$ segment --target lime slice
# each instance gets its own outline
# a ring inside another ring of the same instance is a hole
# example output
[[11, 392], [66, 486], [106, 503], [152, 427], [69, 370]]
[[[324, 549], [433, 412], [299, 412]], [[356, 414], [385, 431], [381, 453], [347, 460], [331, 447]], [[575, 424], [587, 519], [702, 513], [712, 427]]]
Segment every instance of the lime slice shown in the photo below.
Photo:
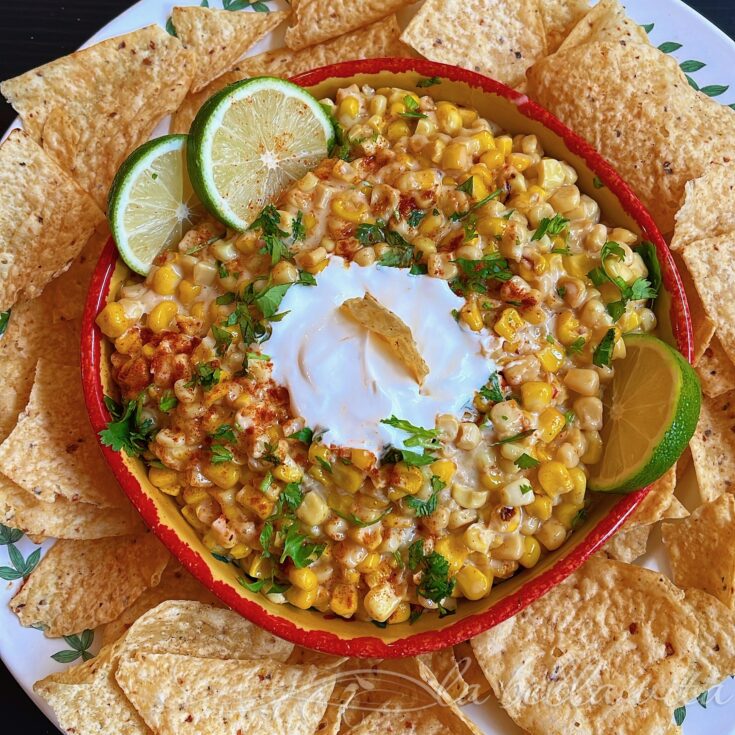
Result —
[[187, 172], [185, 155], [187, 135], [167, 135], [148, 142], [134, 151], [121, 166], [112, 184], [109, 196], [108, 217], [112, 233], [122, 258], [133, 271], [143, 275], [148, 273], [155, 258], [163, 249], [175, 246], [190, 228], [207, 214], [192, 189]]
[[261, 77], [232, 84], [216, 94], [205, 103], [195, 118], [190, 131], [188, 149], [188, 163], [193, 185], [201, 200], [218, 219], [236, 230], [243, 231], [255, 218], [262, 208], [288, 185], [302, 176], [327, 156], [334, 136], [334, 129], [328, 115], [315, 98], [296, 85], [276, 78]]
[[632, 334], [624, 337], [627, 353], [624, 359], [615, 363], [615, 372], [612, 384], [606, 392], [603, 433], [603, 458], [591, 471], [589, 486], [592, 490], [607, 492], [629, 492], [644, 487], [659, 478], [675, 463], [686, 447], [696, 428], [701, 404], [701, 391], [695, 371], [678, 352], [655, 336]]

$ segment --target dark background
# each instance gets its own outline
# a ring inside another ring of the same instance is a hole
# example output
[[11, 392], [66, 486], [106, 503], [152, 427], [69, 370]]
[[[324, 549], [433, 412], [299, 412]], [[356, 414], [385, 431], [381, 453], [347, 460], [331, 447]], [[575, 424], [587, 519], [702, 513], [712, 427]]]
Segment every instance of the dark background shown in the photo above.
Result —
[[[67, 0], [62, 3], [47, 0], [21, 1], [0, 0], [0, 79], [7, 79], [74, 50], [99, 29], [131, 4], [130, 0]], [[0, 663], [0, 710], [4, 712], [4, 721], [7, 726], [16, 725], [15, 731], [32, 735], [59, 735], [34, 706]], [[687, 0], [690, 5], [712, 21], [729, 35], [735, 38], [735, 11], [732, 0]], [[14, 118], [13, 110], [2, 100], [0, 104], [0, 131], [4, 130]], [[111, 728], [110, 735], [116, 735]]]

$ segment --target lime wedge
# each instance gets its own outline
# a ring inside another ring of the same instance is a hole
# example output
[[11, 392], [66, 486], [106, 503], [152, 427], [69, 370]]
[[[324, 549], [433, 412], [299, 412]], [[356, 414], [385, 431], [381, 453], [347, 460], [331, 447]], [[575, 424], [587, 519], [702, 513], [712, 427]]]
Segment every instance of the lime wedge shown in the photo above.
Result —
[[297, 85], [275, 78], [261, 77], [232, 84], [213, 96], [202, 107], [191, 126], [188, 148], [188, 165], [194, 188], [202, 202], [221, 221], [236, 230], [243, 231], [255, 218], [262, 208], [292, 182], [298, 179], [327, 156], [334, 136], [334, 129], [328, 115], [314, 98]]
[[186, 135], [167, 135], [148, 142], [134, 151], [121, 166], [112, 184], [109, 196], [108, 217], [112, 233], [122, 258], [133, 271], [143, 275], [148, 273], [155, 258], [162, 250], [176, 245], [190, 228], [207, 215], [191, 187], [186, 166]]
[[642, 488], [659, 478], [675, 463], [686, 447], [696, 428], [701, 404], [701, 391], [695, 371], [678, 352], [655, 336], [631, 334], [625, 337], [626, 358], [616, 362], [614, 378], [605, 395], [603, 439], [603, 458], [590, 471], [589, 487], [596, 491], [624, 493]]

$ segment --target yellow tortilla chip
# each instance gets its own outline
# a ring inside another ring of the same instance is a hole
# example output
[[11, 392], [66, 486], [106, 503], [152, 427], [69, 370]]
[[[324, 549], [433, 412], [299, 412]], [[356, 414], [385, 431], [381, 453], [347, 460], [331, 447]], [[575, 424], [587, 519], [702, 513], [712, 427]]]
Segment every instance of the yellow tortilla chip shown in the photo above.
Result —
[[520, 613], [471, 641], [479, 662], [501, 704], [518, 725], [532, 735], [568, 735], [573, 732], [601, 735], [637, 735], [641, 732], [663, 732], [670, 724], [672, 708], [680, 703], [680, 697], [688, 677], [688, 668], [697, 640], [698, 622], [684, 602], [684, 594], [661, 574], [632, 565], [594, 557], [577, 572]]
[[20, 300], [28, 300], [37, 297], [49, 282], [68, 269], [104, 216], [90, 196], [27, 134], [15, 129], [0, 147], [0, 190], [4, 191], [0, 205], [0, 311], [7, 310]]
[[686, 183], [684, 203], [676, 215], [676, 225], [671, 243], [671, 250], [683, 250], [689, 243], [709, 237], [714, 237], [735, 231], [735, 161], [719, 165], [713, 165], [707, 168], [702, 176]]
[[559, 52], [573, 47], [596, 41], [613, 41], [619, 43], [648, 43], [648, 37], [645, 31], [637, 24], [626, 16], [624, 7], [616, 0], [601, 0], [571, 31], [559, 48]]
[[116, 508], [102, 508], [91, 503], [73, 502], [59, 495], [52, 503], [40, 500], [5, 477], [0, 474], [0, 522], [8, 526], [20, 529], [25, 533], [34, 536], [70, 539], [92, 539], [140, 533], [145, 530], [137, 511], [129, 504]]
[[158, 585], [143, 592], [132, 605], [123, 611], [119, 617], [105, 625], [101, 630], [101, 641], [103, 645], [114, 642], [120, 638], [142, 615], [166, 601], [173, 600], [178, 601], [191, 600], [215, 606], [223, 606], [218, 598], [200, 583], [177, 562], [171, 560], [165, 570]]
[[689, 689], [682, 699], [682, 703], [692, 699], [716, 685], [735, 671], [735, 613], [716, 598], [698, 589], [693, 588], [685, 590], [685, 602], [691, 608], [699, 623], [699, 634], [698, 643], [695, 649]]
[[433, 675], [452, 701], [461, 702], [469, 694], [469, 686], [462, 676], [453, 648], [447, 648], [428, 654], [424, 654], [417, 657]]
[[83, 664], [45, 678], [34, 685], [34, 692], [46, 700], [53, 710], [60, 725], [68, 732], [77, 735], [107, 735], [110, 731], [110, 723], [114, 723], [115, 735], [153, 735], [151, 731], [135, 710], [115, 680], [114, 674], [117, 664], [117, 649], [111, 645], [101, 650], [97, 656]]
[[687, 298], [692, 323], [693, 341], [693, 364], [696, 368], [710, 344], [715, 334], [716, 326], [713, 320], [708, 316], [701, 298], [689, 273], [679, 253], [672, 253], [675, 262], [682, 281]]
[[603, 548], [599, 553], [608, 558], [617, 560], [622, 562], [631, 563], [645, 554], [647, 550], [648, 540], [652, 529], [651, 525], [639, 525], [635, 527], [627, 530], [625, 529], [614, 536]]
[[139, 30], [107, 40], [51, 62], [0, 84], [0, 90], [20, 115], [25, 129], [93, 198], [105, 210], [107, 192], [116, 171], [129, 153], [147, 139], [159, 121], [177, 108], [188, 91], [195, 67], [193, 53], [184, 49], [182, 43], [155, 24]]
[[716, 597], [731, 609], [735, 609], [735, 495], [725, 494], [715, 500], [700, 506], [685, 520], [662, 523], [662, 538], [668, 554], [675, 583], [681, 587], [693, 587], [704, 591]]
[[557, 50], [564, 39], [574, 27], [590, 10], [589, 0], [540, 0], [540, 8], [547, 40], [547, 53], [551, 54]]
[[638, 526], [648, 525], [656, 522], [662, 518], [664, 513], [671, 505], [676, 485], [676, 465], [675, 465], [653, 484], [648, 494], [625, 523], [623, 529], [628, 530]]
[[675, 59], [646, 44], [607, 41], [588, 43], [562, 51], [541, 60], [528, 70], [528, 93], [587, 140], [610, 161], [637, 193], [665, 234], [673, 230], [675, 214], [680, 207], [686, 182], [703, 174], [711, 165], [735, 158], [735, 111], [691, 89]]
[[410, 55], [406, 46], [399, 41], [400, 31], [395, 15], [390, 17], [354, 32], [315, 46], [296, 52], [286, 49], [268, 52], [243, 60], [234, 69], [215, 80], [199, 93], [189, 94], [174, 115], [171, 124], [171, 132], [187, 133], [196, 114], [204, 102], [215, 93], [229, 84], [254, 76], [266, 75], [287, 78], [311, 69], [355, 58], [356, 48], [361, 58], [374, 58], [395, 56], [402, 57]]
[[[350, 32], [363, 28], [367, 25], [385, 18], [405, 6], [411, 4], [412, 0], [292, 0], [293, 22], [286, 30], [285, 43], [291, 50], [298, 50], [324, 42]], [[359, 51], [352, 58], [362, 57]]]
[[39, 360], [30, 399], [16, 426], [0, 447], [0, 471], [17, 484], [40, 500], [51, 503], [58, 496], [77, 502], [86, 502], [105, 507], [128, 507], [128, 503], [105, 462], [89, 423], [82, 394], [79, 368]]
[[469, 703], [480, 702], [490, 693], [491, 689], [489, 683], [484, 675], [475, 655], [470, 640], [454, 646], [454, 652], [462, 678], [466, 683], [468, 687], [468, 692], [463, 701]]
[[267, 659], [284, 662], [288, 659], [294, 646], [254, 625], [235, 612], [196, 601], [172, 600], [160, 604], [137, 619], [125, 635], [125, 651], [144, 651], [152, 653], [170, 653], [214, 659]]
[[662, 515], [662, 519], [679, 519], [688, 517], [690, 514], [686, 507], [675, 497], [671, 499], [671, 503]]
[[735, 360], [735, 304], [731, 297], [732, 282], [735, 275], [735, 232], [692, 242], [682, 251], [682, 257], [693, 280], [708, 315], [715, 323], [720, 343], [730, 360]]
[[714, 398], [735, 388], [735, 365], [724, 350], [716, 334], [700, 359], [696, 367], [703, 393], [708, 396]]
[[321, 720], [316, 729], [316, 735], [338, 735], [343, 725], [343, 719], [352, 701], [358, 692], [360, 687], [356, 682], [341, 682], [337, 680], [326, 710]]
[[49, 638], [73, 634], [85, 629], [92, 629], [115, 618], [148, 588], [157, 585], [169, 558], [168, 553], [151, 533], [85, 541], [60, 540], [50, 549], [9, 604], [23, 626], [40, 627]]
[[735, 390], [713, 398], [703, 397], [699, 421], [695, 432], [690, 442], [690, 449], [701, 496], [704, 502], [713, 500], [725, 492], [732, 492], [735, 485], [735, 434], [732, 430], [735, 426]]
[[419, 352], [409, 327], [397, 316], [378, 302], [371, 294], [367, 293], [361, 298], [348, 299], [339, 307], [353, 319], [369, 331], [376, 334], [384, 339], [398, 358], [406, 367], [420, 385], [428, 374], [430, 369]]
[[526, 69], [546, 54], [546, 41], [539, 0], [517, 0], [511, 4], [504, 0], [428, 0], [422, 6], [401, 35], [402, 40], [421, 54], [434, 61], [455, 65], [477, 71], [514, 87], [524, 82]]
[[194, 53], [196, 60], [196, 69], [191, 85], [191, 92], [197, 92], [234, 65], [245, 52], [288, 17], [290, 11], [273, 11], [268, 13], [246, 12], [234, 12], [206, 7], [193, 6], [173, 7], [172, 20], [178, 37], [186, 47]]
[[335, 684], [334, 675], [316, 667], [289, 665], [267, 659], [255, 660], [230, 660], [199, 658], [183, 655], [136, 652], [120, 658], [116, 674], [117, 681], [135, 708], [157, 735], [180, 735], [184, 726], [198, 735], [221, 735], [225, 731], [229, 733], [270, 733], [288, 735], [312, 735], [324, 714]]

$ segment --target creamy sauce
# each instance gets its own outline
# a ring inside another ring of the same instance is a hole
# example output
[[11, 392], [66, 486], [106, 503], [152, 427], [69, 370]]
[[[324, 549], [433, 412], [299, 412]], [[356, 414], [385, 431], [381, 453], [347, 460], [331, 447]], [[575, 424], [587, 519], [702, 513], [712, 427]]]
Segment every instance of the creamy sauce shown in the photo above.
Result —
[[[367, 449], [379, 454], [387, 444], [402, 447], [407, 434], [379, 422], [393, 415], [422, 427], [433, 428], [437, 414], [458, 413], [496, 368], [485, 354], [482, 337], [456, 322], [451, 310], [460, 309], [465, 301], [451, 292], [446, 282], [436, 278], [410, 275], [407, 270], [380, 266], [348, 266], [343, 259], [333, 255], [327, 268], [317, 276], [317, 286], [291, 286], [279, 309], [290, 312], [279, 322], [273, 323], [273, 334], [263, 348], [272, 358], [274, 380], [289, 389], [293, 413], [303, 417], [312, 429], [326, 429], [325, 444]], [[396, 314], [409, 328], [430, 371], [421, 387], [381, 338], [366, 330], [340, 311], [341, 303], [350, 298], [361, 297], [369, 292], [385, 307]]]

